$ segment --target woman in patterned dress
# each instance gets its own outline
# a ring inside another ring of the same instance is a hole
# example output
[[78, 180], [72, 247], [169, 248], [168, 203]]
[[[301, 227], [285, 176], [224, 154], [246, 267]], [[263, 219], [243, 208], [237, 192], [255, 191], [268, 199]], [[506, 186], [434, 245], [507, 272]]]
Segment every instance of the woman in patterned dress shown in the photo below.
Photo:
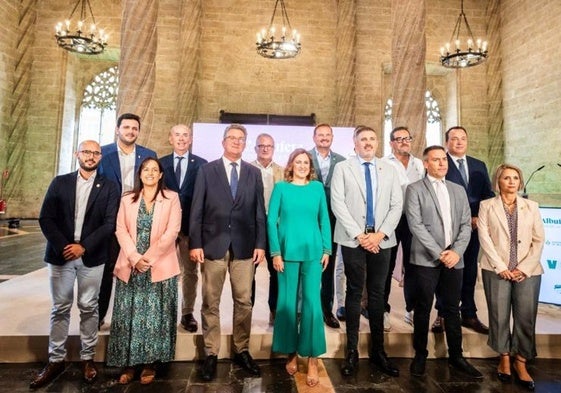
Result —
[[[497, 371], [497, 378], [503, 382], [509, 382], [511, 378], [511, 354], [517, 382], [529, 390], [534, 390], [534, 382], [526, 367], [526, 361], [536, 357], [535, 338], [535, 331], [541, 276], [544, 271], [540, 263], [544, 240], [544, 226], [540, 215], [538, 203], [519, 197], [518, 192], [524, 188], [524, 184], [521, 170], [514, 165], [502, 164], [497, 168], [494, 178], [495, 187], [499, 195], [481, 202], [478, 219], [478, 235], [483, 253], [481, 261], [483, 283], [488, 307], [489, 319], [489, 346], [501, 355]], [[513, 321], [511, 330], [511, 314]]]
[[153, 382], [156, 373], [155, 364], [162, 362], [168, 362], [174, 359], [176, 336], [177, 302], [177, 276], [180, 271], [175, 245], [181, 222], [181, 208], [177, 193], [165, 189], [163, 179], [163, 168], [155, 158], [147, 158], [140, 164], [135, 189], [123, 196], [117, 218], [116, 235], [121, 248], [114, 272], [117, 278], [113, 314], [107, 354], [107, 365], [124, 367], [118, 382], [125, 385], [134, 379], [136, 366], [141, 368], [140, 383], [147, 384]]

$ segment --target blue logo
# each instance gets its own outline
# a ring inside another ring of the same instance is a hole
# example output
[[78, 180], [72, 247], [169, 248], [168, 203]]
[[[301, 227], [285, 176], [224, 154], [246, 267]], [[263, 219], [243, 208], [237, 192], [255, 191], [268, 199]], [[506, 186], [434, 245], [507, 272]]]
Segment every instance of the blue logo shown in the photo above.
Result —
[[557, 261], [558, 260], [549, 260], [548, 258], [547, 262], [549, 269], [556, 269]]

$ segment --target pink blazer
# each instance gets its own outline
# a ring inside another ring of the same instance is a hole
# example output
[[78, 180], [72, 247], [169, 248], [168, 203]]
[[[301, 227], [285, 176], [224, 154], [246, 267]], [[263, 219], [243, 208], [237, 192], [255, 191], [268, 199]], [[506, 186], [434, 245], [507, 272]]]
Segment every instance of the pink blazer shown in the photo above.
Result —
[[149, 248], [143, 256], [136, 250], [137, 228], [137, 218], [142, 194], [136, 202], [132, 203], [132, 195], [126, 195], [122, 197], [117, 217], [116, 236], [121, 248], [114, 271], [114, 275], [123, 281], [127, 283], [135, 265], [142, 256], [147, 259], [151, 266], [151, 272], [152, 282], [162, 281], [180, 274], [180, 269], [175, 245], [181, 224], [181, 209], [178, 194], [170, 190], [164, 190], [166, 198], [158, 194], [155, 201]]
[[[482, 251], [481, 268], [494, 271], [498, 274], [508, 268], [510, 245], [510, 238], [507, 219], [500, 196], [481, 201], [478, 219], [478, 234]], [[517, 245], [518, 269], [528, 276], [544, 274], [540, 261], [545, 237], [543, 223], [539, 211], [539, 206], [536, 202], [517, 197], [518, 220]]]

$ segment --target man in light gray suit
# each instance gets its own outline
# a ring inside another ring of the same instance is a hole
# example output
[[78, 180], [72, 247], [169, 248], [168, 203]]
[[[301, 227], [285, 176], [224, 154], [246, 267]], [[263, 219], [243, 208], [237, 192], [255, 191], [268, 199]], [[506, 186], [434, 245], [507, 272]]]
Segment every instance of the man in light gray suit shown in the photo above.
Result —
[[385, 283], [389, 268], [391, 248], [397, 244], [394, 231], [402, 215], [403, 194], [395, 167], [390, 163], [375, 157], [378, 141], [375, 131], [371, 127], [359, 126], [354, 130], [353, 137], [357, 157], [338, 163], [335, 167], [331, 183], [331, 208], [337, 219], [334, 236], [335, 242], [341, 245], [347, 285], [345, 304], [346, 313], [347, 353], [341, 371], [344, 376], [349, 376], [355, 373], [358, 365], [358, 335], [362, 293], [365, 283], [367, 288], [369, 321], [371, 337], [370, 361], [388, 375], [399, 376], [399, 370], [388, 358], [384, 350], [384, 335], [383, 324]]
[[405, 199], [405, 208], [407, 219], [412, 236], [410, 263], [416, 280], [414, 291], [416, 302], [414, 308], [414, 330], [413, 345], [416, 353], [410, 367], [411, 374], [415, 376], [424, 376], [425, 370], [430, 313], [436, 291], [441, 296], [445, 329], [449, 355], [449, 364], [456, 369], [474, 378], [482, 378], [482, 374], [467, 362], [462, 353], [462, 337], [459, 311], [464, 263], [462, 256], [471, 238], [471, 214], [465, 188], [444, 179], [448, 170], [448, 161], [445, 149], [441, 146], [430, 146], [423, 151], [423, 163], [427, 173], [426, 177], [408, 186]]
[[[312, 157], [314, 167], [318, 180], [323, 183], [327, 201], [332, 234], [332, 239], [336, 220], [330, 205], [330, 185], [335, 165], [339, 162], [346, 160], [343, 156], [332, 151], [331, 147], [333, 140], [333, 131], [330, 125], [323, 123], [318, 125], [314, 128], [313, 139], [315, 146], [309, 153]], [[334, 241], [332, 244], [332, 252], [329, 258], [329, 263], [322, 273], [321, 294], [321, 299], [324, 323], [331, 328], [340, 328], [339, 322], [334, 316], [332, 311], [333, 307], [334, 293], [334, 274], [336, 261], [337, 245]]]

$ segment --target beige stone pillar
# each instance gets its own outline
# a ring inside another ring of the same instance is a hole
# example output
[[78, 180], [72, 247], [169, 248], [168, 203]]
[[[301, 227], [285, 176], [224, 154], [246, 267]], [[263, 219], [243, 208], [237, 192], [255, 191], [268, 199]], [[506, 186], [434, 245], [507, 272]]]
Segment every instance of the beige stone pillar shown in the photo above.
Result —
[[128, 112], [138, 114], [141, 118], [142, 125], [139, 140], [139, 144], [146, 144], [150, 136], [153, 120], [153, 98], [155, 82], [155, 62], [157, 47], [157, 23], [159, 0], [143, 0], [141, 6], [137, 0], [123, 0], [123, 14], [121, 28], [121, 54], [119, 66], [119, 89], [117, 101], [117, 114]]
[[392, 0], [391, 20], [392, 24], [392, 96], [393, 103], [392, 112], [392, 121], [394, 126], [407, 126], [415, 137], [412, 147], [413, 154], [419, 157], [425, 145], [426, 119], [425, 97], [426, 87], [426, 74], [425, 67], [426, 45], [425, 31], [426, 5], [425, 0]]
[[356, 49], [356, 0], [337, 0], [337, 20], [336, 33], [337, 37], [336, 50], [336, 95], [337, 103], [336, 126], [355, 126], [355, 106], [356, 86], [355, 71]]

